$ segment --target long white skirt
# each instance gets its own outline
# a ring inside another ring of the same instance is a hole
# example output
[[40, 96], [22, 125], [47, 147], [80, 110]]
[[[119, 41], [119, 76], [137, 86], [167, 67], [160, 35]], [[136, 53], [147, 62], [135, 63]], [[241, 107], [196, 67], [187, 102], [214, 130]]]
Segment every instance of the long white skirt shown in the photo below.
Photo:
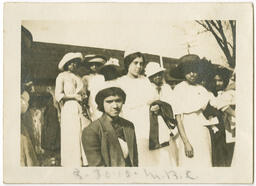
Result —
[[184, 145], [182, 140], [180, 136], [177, 140], [177, 141], [179, 149], [179, 166], [182, 167], [210, 167], [212, 166], [211, 157], [211, 140], [210, 135], [208, 129], [204, 126], [207, 122], [207, 121], [201, 112], [194, 112], [192, 113], [183, 115], [183, 123], [186, 134], [189, 141], [193, 148], [194, 154], [193, 158], [188, 158], [185, 154]]
[[85, 156], [81, 141], [81, 134], [84, 127], [89, 124], [83, 116], [82, 113], [82, 108], [78, 102], [73, 100], [71, 101], [67, 101], [64, 105], [61, 112], [61, 165], [64, 167], [80, 167], [83, 165], [87, 165], [87, 160]]
[[149, 113], [149, 107], [147, 106], [143, 106], [145, 107], [140, 107], [135, 109], [125, 110], [124, 108], [122, 115], [124, 118], [134, 123], [135, 128], [136, 138], [137, 139], [138, 155], [139, 167], [169, 167], [173, 164], [171, 159], [169, 158], [172, 154], [172, 149], [170, 149], [170, 146], [155, 150], [149, 150], [149, 132], [150, 128]]

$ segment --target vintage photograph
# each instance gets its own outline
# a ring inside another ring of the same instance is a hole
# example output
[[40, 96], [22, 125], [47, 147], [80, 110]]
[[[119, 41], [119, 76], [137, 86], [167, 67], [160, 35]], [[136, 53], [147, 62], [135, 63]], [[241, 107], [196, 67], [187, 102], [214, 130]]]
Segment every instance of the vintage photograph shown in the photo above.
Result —
[[[234, 152], [236, 127], [235, 107], [236, 75], [235, 71], [236, 59], [236, 20], [194, 20], [175, 23], [166, 26], [179, 38], [170, 44], [176, 49], [169, 52], [171, 56], [162, 56], [156, 53], [151, 54], [136, 50], [132, 51], [124, 47], [117, 50], [92, 46], [80, 46], [64, 43], [53, 43], [42, 40], [48, 38], [55, 37], [60, 40], [67, 40], [67, 35], [73, 35], [72, 29], [65, 32], [65, 27], [76, 28], [77, 23], [50, 21], [23, 21], [21, 27], [21, 142], [21, 166], [67, 166], [138, 167], [177, 167], [181, 166], [224, 167], [231, 166]], [[87, 29], [79, 26], [80, 32], [86, 35]], [[204, 43], [208, 43], [208, 49], [203, 49]], [[72, 41], [80, 38], [78, 34]]]
[[[114, 170], [134, 170], [131, 174], [149, 176], [157, 182], [172, 182], [171, 175], [175, 173], [176, 180], [186, 178], [186, 182], [195, 180], [201, 175], [190, 171], [196, 169], [202, 172], [208, 170], [215, 171], [219, 170], [231, 171], [227, 176], [240, 164], [241, 157], [247, 157], [252, 165], [252, 134], [248, 134], [248, 143], [245, 147], [249, 153], [240, 156], [244, 140], [239, 137], [239, 123], [243, 122], [239, 105], [241, 101], [239, 83], [246, 74], [245, 70], [241, 73], [241, 54], [239, 49], [243, 46], [238, 26], [241, 22], [234, 16], [199, 17], [171, 19], [167, 16], [147, 17], [147, 8], [141, 4], [136, 8], [128, 5], [126, 9], [119, 3], [119, 8], [102, 3], [94, 5], [91, 13], [83, 17], [75, 16], [68, 19], [53, 18], [49, 19], [42, 16], [40, 19], [27, 16], [21, 17], [16, 26], [18, 55], [16, 64], [18, 69], [16, 88], [20, 102], [15, 104], [19, 109], [19, 126], [17, 132], [17, 151], [15, 165], [21, 170], [26, 167], [26, 171], [43, 169], [48, 170], [71, 170], [70, 174], [86, 183], [86, 176], [96, 182], [103, 174], [99, 171], [113, 170], [103, 175], [110, 174], [109, 180]], [[109, 16], [93, 16], [101, 11], [112, 10]], [[164, 176], [160, 173], [152, 173], [147, 171], [168, 169], [168, 173]], [[148, 6], [159, 11], [167, 9]], [[252, 101], [252, 97], [248, 96], [244, 101]], [[123, 14], [120, 10], [126, 10], [129, 15]], [[94, 177], [86, 171], [94, 171]], [[250, 130], [253, 123], [247, 123]], [[185, 170], [182, 174], [175, 170]], [[249, 84], [248, 93], [253, 85]], [[44, 15], [46, 7], [41, 9]], [[202, 178], [202, 182], [207, 183], [206, 179]], [[56, 8], [56, 15], [60, 9]]]

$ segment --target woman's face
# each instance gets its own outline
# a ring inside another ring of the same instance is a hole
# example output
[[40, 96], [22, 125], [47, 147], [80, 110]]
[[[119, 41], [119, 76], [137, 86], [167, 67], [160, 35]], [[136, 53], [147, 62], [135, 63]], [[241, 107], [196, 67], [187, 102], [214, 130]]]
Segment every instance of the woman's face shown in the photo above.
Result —
[[92, 73], [96, 73], [98, 71], [99, 67], [100, 67], [104, 64], [98, 63], [93, 63], [90, 65], [90, 69]]
[[196, 83], [198, 79], [198, 73], [196, 72], [191, 71], [191, 72], [186, 73], [185, 78], [188, 83], [192, 84], [196, 84]]
[[150, 77], [151, 83], [152, 81], [155, 85], [160, 86], [163, 84], [163, 72], [160, 72]]
[[128, 74], [129, 74], [135, 77], [138, 77], [141, 73], [144, 67], [144, 62], [142, 57], [138, 57], [134, 59], [130, 64], [128, 70]]
[[217, 74], [214, 78], [216, 86], [216, 90], [218, 91], [223, 89], [224, 83], [223, 79], [218, 75]]
[[67, 67], [68, 71], [73, 72], [75, 72], [77, 69], [77, 63], [76, 62], [72, 62], [70, 63], [69, 63]]

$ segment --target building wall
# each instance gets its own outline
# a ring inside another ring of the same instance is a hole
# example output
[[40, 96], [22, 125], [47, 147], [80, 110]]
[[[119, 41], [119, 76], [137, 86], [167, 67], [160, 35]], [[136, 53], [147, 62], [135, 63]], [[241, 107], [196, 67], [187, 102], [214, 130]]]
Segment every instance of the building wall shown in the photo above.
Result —
[[[57, 67], [59, 62], [66, 53], [71, 52], [82, 52], [83, 55], [92, 54], [98, 54], [106, 56], [108, 58], [112, 57], [118, 59], [121, 67], [123, 68], [124, 66], [123, 62], [124, 58], [124, 51], [120, 50], [114, 50], [98, 48], [78, 46], [58, 44], [38, 42], [33, 42], [32, 49], [29, 58], [21, 63], [22, 67], [26, 69], [26, 73], [30, 73], [33, 80], [35, 84], [53, 85], [55, 84], [55, 80], [59, 72], [60, 72]], [[152, 54], [145, 53], [146, 60], [147, 62], [152, 61], [160, 63], [160, 56]], [[88, 70], [84, 67], [79, 67], [79, 75], [84, 75], [88, 73]]]

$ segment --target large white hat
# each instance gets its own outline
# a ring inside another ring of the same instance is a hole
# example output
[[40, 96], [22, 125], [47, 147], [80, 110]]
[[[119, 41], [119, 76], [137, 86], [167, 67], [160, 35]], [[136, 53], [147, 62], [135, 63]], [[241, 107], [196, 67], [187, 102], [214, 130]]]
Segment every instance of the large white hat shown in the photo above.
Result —
[[58, 67], [60, 70], [64, 70], [64, 67], [66, 63], [74, 59], [78, 58], [82, 60], [83, 58], [83, 57], [82, 53], [78, 52], [74, 53], [75, 52], [71, 52], [64, 55], [64, 56], [59, 63]]
[[161, 65], [156, 62], [149, 62], [145, 68], [145, 73], [147, 77], [149, 77], [157, 73], [161, 72], [165, 70], [164, 68], [160, 66]]

